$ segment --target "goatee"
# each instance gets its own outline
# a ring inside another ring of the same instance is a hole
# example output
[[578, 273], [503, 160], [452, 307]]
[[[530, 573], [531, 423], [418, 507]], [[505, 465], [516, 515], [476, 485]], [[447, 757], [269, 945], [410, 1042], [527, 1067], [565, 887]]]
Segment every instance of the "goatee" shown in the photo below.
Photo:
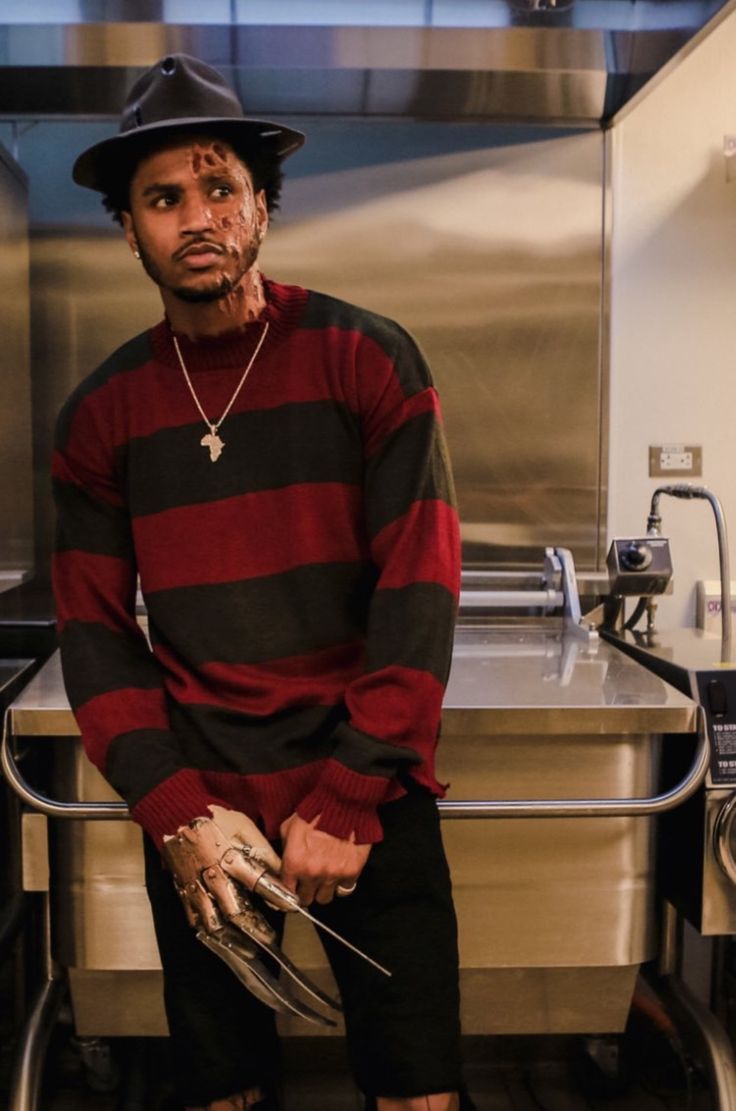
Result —
[[258, 243], [251, 243], [244, 260], [244, 264], [235, 277], [221, 273], [209, 287], [192, 288], [187, 286], [172, 286], [167, 284], [160, 269], [138, 238], [138, 245], [141, 264], [152, 281], [161, 288], [167, 289], [180, 300], [189, 303], [211, 303], [226, 297], [239, 285], [243, 277], [255, 262], [258, 256]]

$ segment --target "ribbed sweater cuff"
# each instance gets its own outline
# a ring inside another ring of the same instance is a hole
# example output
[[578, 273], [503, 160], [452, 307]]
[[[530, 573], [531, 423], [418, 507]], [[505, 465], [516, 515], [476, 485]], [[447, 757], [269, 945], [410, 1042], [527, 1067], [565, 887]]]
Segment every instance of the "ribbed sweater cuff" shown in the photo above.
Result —
[[376, 843], [383, 839], [383, 830], [376, 810], [392, 793], [394, 781], [384, 777], [361, 775], [333, 759], [326, 761], [323, 773], [313, 789], [299, 804], [296, 809], [300, 817], [309, 822], [319, 815], [319, 829], [336, 837], [347, 840], [354, 833], [356, 842], [362, 844]]
[[196, 817], [209, 816], [207, 807], [211, 804], [229, 806], [205, 788], [196, 770], [184, 769], [167, 778], [144, 796], [131, 810], [131, 815], [161, 849], [165, 835], [173, 835], [181, 825], [185, 825]]

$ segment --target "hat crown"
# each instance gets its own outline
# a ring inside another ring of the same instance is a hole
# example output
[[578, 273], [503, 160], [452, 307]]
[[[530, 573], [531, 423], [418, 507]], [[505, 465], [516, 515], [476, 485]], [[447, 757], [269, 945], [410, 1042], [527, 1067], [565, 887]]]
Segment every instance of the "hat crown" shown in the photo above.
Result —
[[121, 133], [156, 124], [179, 119], [207, 119], [212, 117], [242, 119], [244, 114], [237, 96], [218, 71], [198, 59], [182, 54], [171, 54], [162, 59], [147, 71], [131, 88], [122, 113], [120, 128]]
[[125, 179], [140, 156], [150, 151], [157, 137], [162, 140], [193, 131], [216, 135], [245, 149], [257, 151], [272, 162], [279, 162], [301, 147], [305, 137], [301, 132], [280, 124], [246, 117], [237, 95], [220, 73], [204, 62], [185, 54], [177, 53], [162, 58], [135, 82], [127, 97], [121, 118], [119, 133], [88, 148], [75, 161], [72, 173], [74, 182], [107, 194], [116, 180]]

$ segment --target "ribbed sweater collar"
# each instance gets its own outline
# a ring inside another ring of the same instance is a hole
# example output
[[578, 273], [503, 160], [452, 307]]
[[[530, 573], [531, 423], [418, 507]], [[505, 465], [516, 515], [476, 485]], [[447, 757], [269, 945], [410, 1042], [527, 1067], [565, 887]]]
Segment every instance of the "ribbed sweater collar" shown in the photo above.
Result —
[[[195, 342], [180, 334], [177, 338], [187, 369], [192, 371], [244, 366], [250, 358], [268, 320], [269, 330], [264, 351], [288, 336], [299, 323], [309, 292], [298, 286], [280, 284], [263, 278], [266, 301], [266, 308], [258, 320], [236, 331], [202, 339]], [[166, 318], [151, 329], [150, 337], [154, 355], [160, 361], [178, 368], [179, 364], [172, 338], [172, 328]]]

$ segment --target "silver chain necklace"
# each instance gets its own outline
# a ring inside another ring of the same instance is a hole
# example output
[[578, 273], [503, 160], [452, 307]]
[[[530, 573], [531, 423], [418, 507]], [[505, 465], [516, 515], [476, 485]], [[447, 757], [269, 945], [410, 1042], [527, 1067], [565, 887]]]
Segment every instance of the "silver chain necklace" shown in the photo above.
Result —
[[220, 418], [215, 422], [210, 421], [204, 411], [194, 388], [180, 349], [176, 335], [172, 334], [173, 342], [184, 377], [196, 406], [209, 431], [201, 438], [200, 445], [209, 449], [211, 462], [216, 462], [219, 458], [225, 445], [218, 432], [240, 392], [265, 340], [270, 324], [266, 320], [259, 340], [253, 353], [231, 398]]

